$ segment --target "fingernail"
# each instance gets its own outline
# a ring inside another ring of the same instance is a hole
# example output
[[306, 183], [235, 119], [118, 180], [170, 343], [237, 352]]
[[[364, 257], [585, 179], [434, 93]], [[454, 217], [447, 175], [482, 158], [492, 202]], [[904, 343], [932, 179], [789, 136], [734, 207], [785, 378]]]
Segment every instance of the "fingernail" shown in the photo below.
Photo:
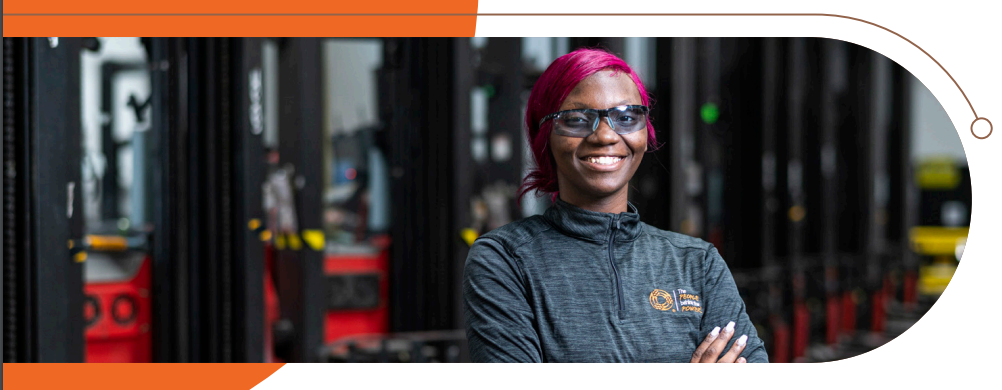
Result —
[[736, 345], [740, 346], [738, 347], [742, 347], [746, 344], [748, 337], [747, 335], [743, 335], [736, 341]]
[[736, 322], [730, 321], [726, 326], [724, 330], [725, 333], [730, 333], [734, 331], [735, 323]]
[[710, 332], [710, 336], [713, 338], [715, 338], [718, 336], [721, 329], [720, 327], [716, 327]]
[[747, 361], [744, 357], [740, 357], [738, 360], [738, 363], [746, 363]]

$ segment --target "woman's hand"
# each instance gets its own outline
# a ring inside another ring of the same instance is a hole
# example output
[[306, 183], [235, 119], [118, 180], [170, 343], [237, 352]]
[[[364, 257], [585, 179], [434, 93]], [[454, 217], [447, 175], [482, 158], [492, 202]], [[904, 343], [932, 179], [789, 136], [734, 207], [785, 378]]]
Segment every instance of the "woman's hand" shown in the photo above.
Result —
[[734, 334], [734, 328], [735, 324], [733, 321], [728, 323], [722, 331], [719, 327], [714, 328], [697, 348], [694, 352], [691, 359], [690, 363], [745, 363], [748, 361], [743, 357], [738, 357], [745, 347], [748, 339], [747, 335], [743, 335], [735, 342], [730, 350], [718, 359], [718, 357]]

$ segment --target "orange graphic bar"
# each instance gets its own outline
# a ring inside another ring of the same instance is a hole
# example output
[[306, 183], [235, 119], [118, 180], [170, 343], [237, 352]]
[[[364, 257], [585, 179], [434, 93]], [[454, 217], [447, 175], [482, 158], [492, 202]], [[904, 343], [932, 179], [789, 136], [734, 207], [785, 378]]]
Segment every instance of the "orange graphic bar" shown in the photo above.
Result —
[[67, 37], [111, 36], [174, 37], [470, 37], [476, 33], [476, 16], [149, 16], [3, 16], [3, 36], [39, 37], [44, 36]]
[[12, 390], [21, 389], [44, 389], [53, 388], [82, 390], [91, 389], [100, 390], [133, 389], [165, 390], [202, 388], [224, 390], [246, 390], [252, 388], [266, 379], [278, 370], [284, 364], [254, 364], [242, 363], [220, 364], [146, 364], [134, 363], [112, 364], [60, 364], [38, 363], [15, 364], [3, 363], [3, 388]]
[[43, 2], [19, 0], [8, 0], [3, 2], [3, 14], [22, 13], [72, 13], [76, 14], [127, 13], [161, 14], [168, 13], [313, 13], [338, 14], [377, 13], [477, 13], [477, 0], [444, 0], [432, 2], [389, 0], [366, 2], [300, 0], [275, 1], [253, 0], [240, 1], [228, 0], [205, 1], [201, 0], [179, 0], [168, 2], [139, 2], [128, 0], [98, 0], [85, 2], [65, 0], [54, 0]]
[[45, 3], [7, 0], [3, 4], [3, 36], [136, 36], [159, 37], [308, 37], [463, 37], [475, 35], [478, 2], [474, 0], [453, 0], [434, 3], [392, 0], [377, 2], [341, 2], [293, 0], [280, 2], [255, 0], [243, 1], [216, 1], [212, 2], [183, 0], [167, 3], [148, 3], [118, 0], [87, 2], [56, 0]]

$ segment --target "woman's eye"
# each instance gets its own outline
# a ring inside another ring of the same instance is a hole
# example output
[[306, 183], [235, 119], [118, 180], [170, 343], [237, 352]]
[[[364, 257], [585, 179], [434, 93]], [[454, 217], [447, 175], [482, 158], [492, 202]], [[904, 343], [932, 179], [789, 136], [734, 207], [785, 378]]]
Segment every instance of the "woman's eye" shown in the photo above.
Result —
[[565, 125], [573, 126], [577, 126], [586, 125], [588, 122], [586, 118], [577, 116], [569, 116], [561, 119]]

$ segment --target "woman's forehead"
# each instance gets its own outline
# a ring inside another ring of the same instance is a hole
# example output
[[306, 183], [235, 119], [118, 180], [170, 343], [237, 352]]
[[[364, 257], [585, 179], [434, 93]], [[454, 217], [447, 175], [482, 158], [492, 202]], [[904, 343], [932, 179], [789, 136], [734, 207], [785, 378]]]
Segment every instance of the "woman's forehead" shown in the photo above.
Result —
[[571, 92], [561, 105], [560, 110], [588, 108], [601, 109], [630, 104], [642, 104], [639, 90], [634, 82], [627, 73], [605, 70], [596, 73], [582, 80]]

